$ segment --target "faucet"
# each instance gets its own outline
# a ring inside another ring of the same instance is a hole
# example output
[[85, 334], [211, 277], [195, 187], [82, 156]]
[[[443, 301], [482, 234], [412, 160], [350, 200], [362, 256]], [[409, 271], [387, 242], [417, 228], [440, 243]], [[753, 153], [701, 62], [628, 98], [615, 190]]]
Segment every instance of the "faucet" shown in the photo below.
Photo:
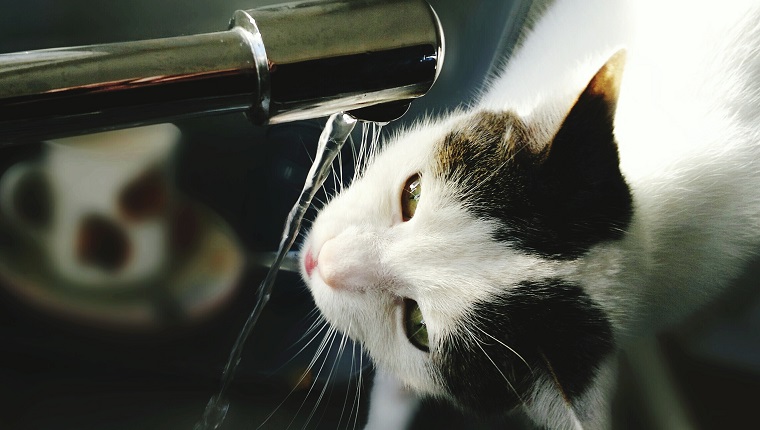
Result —
[[194, 116], [243, 111], [254, 124], [271, 124], [325, 116], [342, 110], [366, 121], [387, 122], [404, 115], [412, 100], [425, 94], [436, 80], [443, 60], [444, 40], [440, 23], [433, 9], [423, 0], [310, 0], [235, 12], [226, 31], [158, 39], [0, 54], [0, 143], [59, 137], [175, 120]]

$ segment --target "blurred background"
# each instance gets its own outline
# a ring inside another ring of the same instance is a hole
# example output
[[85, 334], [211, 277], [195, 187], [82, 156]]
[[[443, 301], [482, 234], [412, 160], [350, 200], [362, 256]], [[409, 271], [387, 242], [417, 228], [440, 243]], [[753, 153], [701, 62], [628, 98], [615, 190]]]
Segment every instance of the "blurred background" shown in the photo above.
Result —
[[[241, 113], [176, 122], [182, 134], [169, 159], [169, 187], [179, 191], [172, 197], [171, 240], [177, 250], [167, 272], [145, 289], [110, 291], [80, 289], [57, 282], [30, 237], [20, 234], [10, 221], [0, 216], [0, 429], [190, 429], [200, 417], [210, 396], [216, 392], [221, 372], [238, 332], [252, 309], [256, 291], [267, 269], [261, 264], [266, 253], [276, 251], [285, 217], [303, 185], [324, 119], [264, 127], [252, 126]], [[760, 301], [755, 292], [760, 266], [754, 263], [731, 296], [672, 331], [634, 346], [622, 359], [621, 388], [616, 400], [616, 428], [743, 428], [748, 424], [760, 384]], [[302, 379], [303, 373], [317, 352], [324, 330], [308, 333], [316, 318], [312, 299], [295, 272], [281, 271], [272, 298], [247, 345], [230, 397], [232, 402], [224, 429], [351, 428], [365, 419], [371, 367], [350, 342], [341, 352], [337, 342], [320, 353], [315, 368]], [[57, 47], [175, 36], [224, 30], [234, 11], [277, 2], [260, 0], [68, 1], [28, 0], [22, 3], [0, 0], [0, 53]], [[514, 45], [528, 16], [536, 15], [549, 1], [429, 0], [441, 19], [446, 38], [446, 61], [438, 82], [402, 119], [384, 128], [384, 134], [427, 113], [441, 112], [471, 100], [485, 78]], [[428, 402], [413, 423], [413, 429], [464, 429], [527, 428], [521, 416], [494, 423], [463, 415], [444, 405]], [[0, 148], [0, 175], [18, 163], [38, 163], [45, 158], [43, 143]], [[350, 148], [344, 149], [344, 176], [350, 179], [353, 160]]]

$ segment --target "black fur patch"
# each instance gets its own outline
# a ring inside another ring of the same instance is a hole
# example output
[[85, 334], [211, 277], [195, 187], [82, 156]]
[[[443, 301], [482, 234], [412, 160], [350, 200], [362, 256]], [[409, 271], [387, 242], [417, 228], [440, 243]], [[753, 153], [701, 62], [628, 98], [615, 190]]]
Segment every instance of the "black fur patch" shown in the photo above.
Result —
[[629, 189], [619, 170], [618, 154], [611, 127], [601, 123], [588, 124], [580, 117], [595, 116], [600, 106], [589, 102], [580, 112], [577, 104], [551, 143], [538, 144], [532, 141], [526, 125], [513, 113], [480, 112], [468, 122], [460, 125], [445, 138], [438, 155], [438, 176], [460, 192], [464, 205], [478, 217], [500, 221], [494, 239], [506, 242], [518, 249], [550, 258], [563, 259], [577, 258], [597, 243], [621, 238], [632, 217], [632, 202]]
[[[556, 279], [548, 279], [541, 282], [523, 282], [491, 302], [475, 303], [469, 318], [456, 329], [454, 338], [446, 340], [439, 349], [433, 352], [433, 360], [439, 364], [442, 377], [451, 395], [464, 409], [497, 414], [505, 412], [524, 401], [538, 377], [543, 376], [557, 381], [566, 399], [572, 402], [587, 389], [600, 363], [615, 348], [610, 324], [604, 312], [579, 286]], [[528, 363], [522, 362], [517, 353]]]

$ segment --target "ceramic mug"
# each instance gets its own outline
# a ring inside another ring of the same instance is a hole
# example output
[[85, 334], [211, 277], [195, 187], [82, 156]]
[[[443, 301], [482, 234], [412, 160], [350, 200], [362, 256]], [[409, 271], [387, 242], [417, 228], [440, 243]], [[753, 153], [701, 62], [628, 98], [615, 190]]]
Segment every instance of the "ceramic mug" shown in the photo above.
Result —
[[169, 255], [169, 217], [174, 196], [170, 182], [170, 157], [180, 135], [178, 128], [170, 123], [46, 141], [42, 159], [37, 162], [25, 162], [14, 165], [0, 179], [0, 207], [6, 218], [19, 230], [40, 244], [57, 276], [79, 286], [106, 287], [116, 284], [141, 282], [160, 275], [167, 267]]

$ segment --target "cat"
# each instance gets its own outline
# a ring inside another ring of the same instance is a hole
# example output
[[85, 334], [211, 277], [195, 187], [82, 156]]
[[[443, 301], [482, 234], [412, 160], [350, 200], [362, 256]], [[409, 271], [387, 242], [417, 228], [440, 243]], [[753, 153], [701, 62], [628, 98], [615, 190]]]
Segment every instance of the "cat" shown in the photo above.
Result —
[[[434, 396], [481, 415], [496, 415], [521, 408], [537, 426], [554, 429], [609, 428], [610, 400], [616, 374], [616, 354], [631, 340], [676, 322], [724, 292], [760, 246], [760, 3], [736, 1], [720, 3], [662, 1], [558, 0], [537, 23], [496, 77], [488, 80], [475, 100], [440, 117], [424, 119], [388, 139], [357, 180], [321, 209], [302, 247], [302, 275], [327, 322], [363, 345], [380, 373], [370, 404], [368, 428], [402, 428], [418, 396]], [[394, 424], [382, 424], [387, 386], [397, 397], [389, 402], [404, 404]]]

